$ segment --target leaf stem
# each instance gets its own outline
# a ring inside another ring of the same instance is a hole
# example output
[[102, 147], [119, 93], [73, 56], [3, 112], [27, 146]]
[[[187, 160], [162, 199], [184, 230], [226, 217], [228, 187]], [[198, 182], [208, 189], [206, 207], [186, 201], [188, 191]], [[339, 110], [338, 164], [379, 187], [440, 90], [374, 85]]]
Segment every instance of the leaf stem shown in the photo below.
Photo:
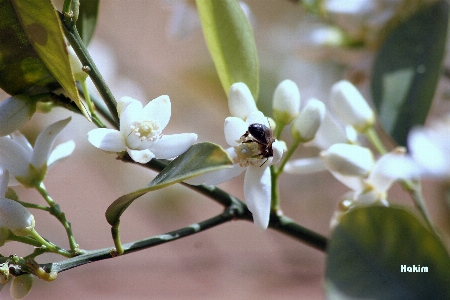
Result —
[[58, 219], [65, 229], [69, 240], [70, 247], [74, 255], [81, 253], [78, 245], [75, 241], [75, 239], [72, 232], [71, 225], [67, 220], [64, 213], [60, 209], [59, 205], [55, 203], [51, 197], [48, 193], [42, 181], [39, 185], [35, 186], [35, 188], [41, 195], [43, 197], [50, 207], [49, 212]]
[[365, 133], [366, 136], [378, 152], [383, 155], [384, 153], [385, 155], [388, 151], [382, 142], [379, 136], [373, 126], [372, 126], [368, 128]]
[[[149, 248], [185, 237], [198, 233], [232, 220], [235, 216], [235, 212], [231, 209], [227, 209], [222, 213], [216, 216], [201, 222], [163, 234], [137, 241], [125, 244], [123, 244], [123, 255]], [[98, 250], [88, 251], [78, 256], [70, 258], [61, 262], [51, 263], [40, 265], [48, 272], [53, 271], [58, 273], [63, 271], [89, 263], [115, 257], [114, 253], [110, 247]]]

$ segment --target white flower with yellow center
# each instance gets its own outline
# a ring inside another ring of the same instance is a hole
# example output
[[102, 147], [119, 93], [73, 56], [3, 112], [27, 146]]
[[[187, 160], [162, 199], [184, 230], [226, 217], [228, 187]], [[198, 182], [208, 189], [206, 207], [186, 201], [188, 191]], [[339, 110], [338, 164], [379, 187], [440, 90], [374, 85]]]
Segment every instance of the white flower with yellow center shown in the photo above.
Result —
[[102, 128], [91, 130], [88, 134], [88, 139], [91, 144], [98, 148], [108, 152], [114, 152], [118, 153], [126, 151], [134, 161], [141, 163], [147, 163], [153, 158], [168, 159], [173, 158], [185, 152], [197, 140], [197, 134], [192, 133], [188, 133], [169, 135], [162, 135], [162, 131], [167, 125], [170, 119], [171, 113], [171, 104], [168, 96], [164, 95], [149, 102], [145, 107], [138, 101], [129, 97], [124, 97], [117, 103], [117, 108], [120, 119], [120, 130]]
[[[270, 166], [279, 162], [286, 148], [285, 143], [274, 139], [271, 135], [272, 131], [267, 117], [264, 116], [262, 112], [258, 111], [251, 95], [247, 90], [248, 88], [244, 83], [237, 83], [231, 87], [229, 99], [230, 112], [239, 112], [239, 117], [234, 116], [226, 118], [224, 128], [225, 139], [231, 147], [226, 149], [234, 163], [232, 168], [206, 173], [186, 181], [187, 183], [195, 185], [203, 184], [212, 185], [218, 184], [229, 180], [245, 171], [244, 186], [244, 197], [249, 210], [252, 212], [254, 223], [259, 230], [265, 230], [268, 226], [270, 216], [271, 198], [271, 181]], [[250, 125], [255, 131], [253, 136], [249, 129]], [[245, 116], [245, 120], [241, 118]]]

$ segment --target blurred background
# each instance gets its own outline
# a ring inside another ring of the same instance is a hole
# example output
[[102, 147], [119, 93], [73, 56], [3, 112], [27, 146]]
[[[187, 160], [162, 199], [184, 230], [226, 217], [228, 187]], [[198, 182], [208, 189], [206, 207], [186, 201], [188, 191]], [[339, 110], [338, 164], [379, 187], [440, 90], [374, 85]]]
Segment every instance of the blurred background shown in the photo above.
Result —
[[[49, 283], [37, 279], [27, 299], [319, 299], [324, 298], [322, 287], [326, 255], [321, 252], [270, 229], [261, 234], [251, 222], [234, 221], [187, 238], [135, 253], [86, 265], [58, 274], [57, 280]], [[228, 114], [227, 100], [219, 81], [204, 41], [194, 5], [189, 1], [110, 0], [101, 2], [96, 33], [89, 49], [116, 98], [130, 96], [145, 103], [162, 94], [169, 94], [172, 104], [172, 117], [165, 133], [196, 132], [200, 142], [209, 141], [226, 146], [223, 134], [223, 123]], [[320, 19], [309, 14], [293, 0], [249, 0], [245, 3], [255, 34], [261, 70], [259, 107], [269, 115], [273, 92], [277, 84], [284, 79], [291, 79], [299, 85], [303, 104], [312, 96], [327, 103], [331, 85], [342, 78], [351, 79], [367, 96], [371, 65], [376, 47], [376, 25], [367, 47], [356, 50], [344, 50], [323, 45], [333, 40], [333, 35], [326, 31]], [[109, 226], [103, 214], [109, 204], [122, 195], [145, 186], [157, 174], [139, 166], [124, 164], [115, 160], [115, 155], [106, 155], [87, 142], [87, 132], [95, 127], [80, 116], [73, 116], [73, 120], [60, 136], [59, 142], [74, 139], [77, 146], [74, 154], [49, 172], [45, 182], [47, 189], [71, 222], [77, 243], [85, 250], [113, 247]], [[181, 186], [173, 187], [150, 193], [138, 199], [122, 216], [121, 236], [124, 243], [171, 231], [219, 214], [223, 208], [212, 201]], [[303, 175], [283, 175], [281, 185], [281, 203], [284, 213], [300, 224], [324, 235], [329, 235], [329, 222], [339, 200], [348, 190], [327, 172]], [[394, 1], [360, 1], [365, 3], [357, 13], [342, 12], [349, 27], [355, 29], [390, 9], [385, 3]], [[58, 245], [68, 247], [64, 230], [57, 221], [43, 213], [33, 211], [38, 232]], [[55, 109], [49, 114], [36, 114], [22, 130], [32, 141], [42, 128], [71, 114], [61, 109]], [[443, 80], [436, 95], [432, 116], [442, 116], [450, 111], [445, 95], [448, 94], [448, 80]], [[240, 176], [219, 186], [243, 200], [242, 177]], [[438, 201], [429, 204], [432, 214], [442, 226], [447, 218], [448, 208]], [[2, 254], [27, 255], [29, 250], [9, 242], [2, 250]], [[390, 194], [395, 203], [412, 204], [399, 187], [395, 185]], [[429, 199], [440, 198], [439, 185], [428, 181], [423, 188]], [[43, 201], [35, 191], [17, 188], [20, 198], [39, 203]], [[300, 147], [295, 157], [316, 156], [320, 150], [312, 147]], [[39, 264], [62, 259], [52, 255], [38, 257]], [[6, 298], [9, 292], [6, 286], [0, 296]], [[289, 144], [289, 130], [283, 135]]]

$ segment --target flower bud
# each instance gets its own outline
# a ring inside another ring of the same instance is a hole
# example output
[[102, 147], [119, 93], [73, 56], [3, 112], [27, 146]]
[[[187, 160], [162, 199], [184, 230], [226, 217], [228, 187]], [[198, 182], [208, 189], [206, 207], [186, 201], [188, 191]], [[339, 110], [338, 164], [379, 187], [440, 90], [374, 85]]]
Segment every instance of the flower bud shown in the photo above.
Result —
[[35, 225], [34, 216], [23, 206], [19, 203], [15, 201], [1, 197], [0, 202], [0, 227], [7, 228], [14, 234], [19, 236], [23, 236], [28, 235]]
[[290, 80], [283, 80], [277, 87], [274, 93], [273, 100], [273, 113], [275, 120], [281, 124], [287, 124], [291, 123], [298, 114], [300, 107], [300, 93], [296, 83]]
[[74, 75], [76, 81], [85, 81], [88, 75], [87, 73], [83, 71], [83, 66], [72, 47], [68, 46], [69, 59], [71, 68]]
[[308, 158], [303, 158], [292, 160], [287, 162], [284, 168], [284, 172], [288, 174], [308, 174], [326, 170], [326, 167], [322, 159], [318, 157], [312, 157]]
[[121, 114], [128, 105], [134, 102], [138, 102], [138, 100], [136, 100], [130, 97], [126, 96], [124, 96], [117, 102], [117, 106], [116, 108], [119, 116], [120, 118]]
[[329, 170], [345, 176], [351, 176], [364, 177], [369, 173], [374, 164], [374, 159], [372, 153], [369, 149], [357, 145], [343, 144], [334, 144], [327, 150], [321, 152], [321, 156]]
[[0, 265], [0, 291], [2, 287], [1, 286], [5, 284], [11, 279], [11, 275], [9, 271], [9, 265], [7, 261], [5, 261], [1, 264]]
[[17, 95], [10, 97], [0, 103], [0, 136], [4, 136], [8, 135], [18, 129], [28, 121], [36, 111], [36, 102], [29, 97], [25, 95]]
[[34, 280], [34, 276], [30, 274], [25, 274], [14, 278], [11, 284], [10, 289], [10, 294], [13, 299], [22, 299], [28, 295], [29, 291], [30, 291]]
[[358, 132], [363, 132], [373, 125], [375, 121], [374, 113], [360, 92], [349, 81], [343, 80], [333, 85], [331, 92], [331, 108], [340, 119], [346, 123], [352, 125]]
[[325, 116], [326, 109], [324, 104], [320, 101], [316, 99], [311, 99], [306, 106], [301, 112], [295, 119], [291, 127], [291, 133], [294, 139], [304, 143], [313, 140]]
[[250, 90], [246, 84], [241, 82], [233, 84], [230, 88], [228, 99], [228, 103], [229, 109], [231, 116], [237, 117], [245, 121], [249, 115], [253, 112], [258, 111], [256, 104]]

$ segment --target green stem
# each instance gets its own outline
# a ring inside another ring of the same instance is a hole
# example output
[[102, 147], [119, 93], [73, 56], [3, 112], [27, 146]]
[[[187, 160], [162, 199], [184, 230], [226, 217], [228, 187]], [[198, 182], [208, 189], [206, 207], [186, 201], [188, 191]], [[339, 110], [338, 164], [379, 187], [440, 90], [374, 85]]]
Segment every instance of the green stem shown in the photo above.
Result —
[[50, 207], [50, 213], [57, 218], [64, 227], [66, 231], [71, 249], [74, 255], [79, 254], [80, 250], [77, 243], [76, 243], [72, 232], [71, 225], [67, 220], [64, 213], [60, 209], [59, 205], [55, 203], [51, 197], [47, 192], [42, 181], [38, 186], [35, 187], [36, 189], [46, 201]]
[[119, 119], [116, 108], [117, 103], [113, 95], [96, 66], [85, 46], [74, 24], [70, 22], [65, 22], [64, 16], [62, 17], [63, 21], [62, 23], [65, 34], [71, 45], [93, 82], [106, 104], [116, 124], [119, 124]]
[[72, 0], [65, 0], [63, 5], [63, 9], [62, 10], [63, 14], [68, 15], [71, 11], [72, 4]]
[[[123, 244], [123, 255], [149, 248], [195, 234], [227, 222], [235, 218], [235, 212], [232, 210], [225, 210], [223, 213], [207, 220], [170, 232], [145, 239], [125, 244]], [[87, 251], [80, 255], [60, 262], [41, 265], [47, 272], [53, 271], [58, 273], [63, 271], [89, 263], [101, 260], [108, 259], [115, 257], [115, 253], [111, 251], [111, 248], [98, 249], [100, 250]]]
[[433, 232], [437, 233], [432, 222], [430, 218], [421, 192], [421, 187], [420, 182], [414, 182], [406, 180], [403, 180], [401, 183], [403, 188], [409, 193], [415, 205], [422, 215], [429, 227]]
[[67, 251], [63, 249], [58, 247], [52, 243], [49, 242], [40, 236], [37, 231], [33, 228], [30, 232], [30, 234], [35, 240], [39, 242], [41, 246], [43, 246], [48, 249], [49, 249], [50, 252], [54, 253], [59, 254], [66, 257], [72, 257], [72, 254]]
[[387, 153], [388, 151], [382, 142], [379, 136], [373, 126], [372, 126], [368, 128], [365, 133], [366, 136], [378, 152], [382, 155]]
[[83, 92], [84, 98], [88, 106], [88, 108], [92, 116], [96, 114], [94, 108], [94, 107], [90, 98], [90, 94], [88, 89], [87, 82], [88, 81], [84, 80], [79, 82], [83, 90]]
[[33, 246], [37, 248], [41, 247], [41, 243], [32, 238], [25, 236], [18, 236], [11, 233], [10, 234], [8, 237], [8, 240], [11, 241], [16, 241], [21, 243], [26, 244]]
[[276, 171], [274, 165], [270, 166], [271, 178], [271, 211], [276, 213], [277, 215], [283, 213], [281, 212], [280, 203], [279, 190], [278, 179], [279, 175]]
[[41, 205], [29, 203], [27, 202], [23, 202], [18, 200], [14, 200], [19, 203], [23, 206], [29, 208], [31, 208], [45, 211], [50, 212], [51, 209], [49, 207]]
[[116, 250], [116, 252], [119, 256], [120, 255], [124, 254], [124, 250], [121, 243], [120, 236], [120, 231], [119, 229], [120, 221], [118, 221], [112, 226], [111, 231], [112, 236]]
[[286, 124], [282, 124], [284, 123], [279, 122], [275, 128], [275, 130], [274, 134], [275, 138], [279, 140], [282, 132]]
[[293, 142], [286, 153], [283, 157], [282, 161], [280, 165], [276, 171], [276, 175], [279, 176], [282, 172], [286, 164], [289, 160], [295, 151], [298, 147], [300, 143], [300, 140], [295, 138]]

